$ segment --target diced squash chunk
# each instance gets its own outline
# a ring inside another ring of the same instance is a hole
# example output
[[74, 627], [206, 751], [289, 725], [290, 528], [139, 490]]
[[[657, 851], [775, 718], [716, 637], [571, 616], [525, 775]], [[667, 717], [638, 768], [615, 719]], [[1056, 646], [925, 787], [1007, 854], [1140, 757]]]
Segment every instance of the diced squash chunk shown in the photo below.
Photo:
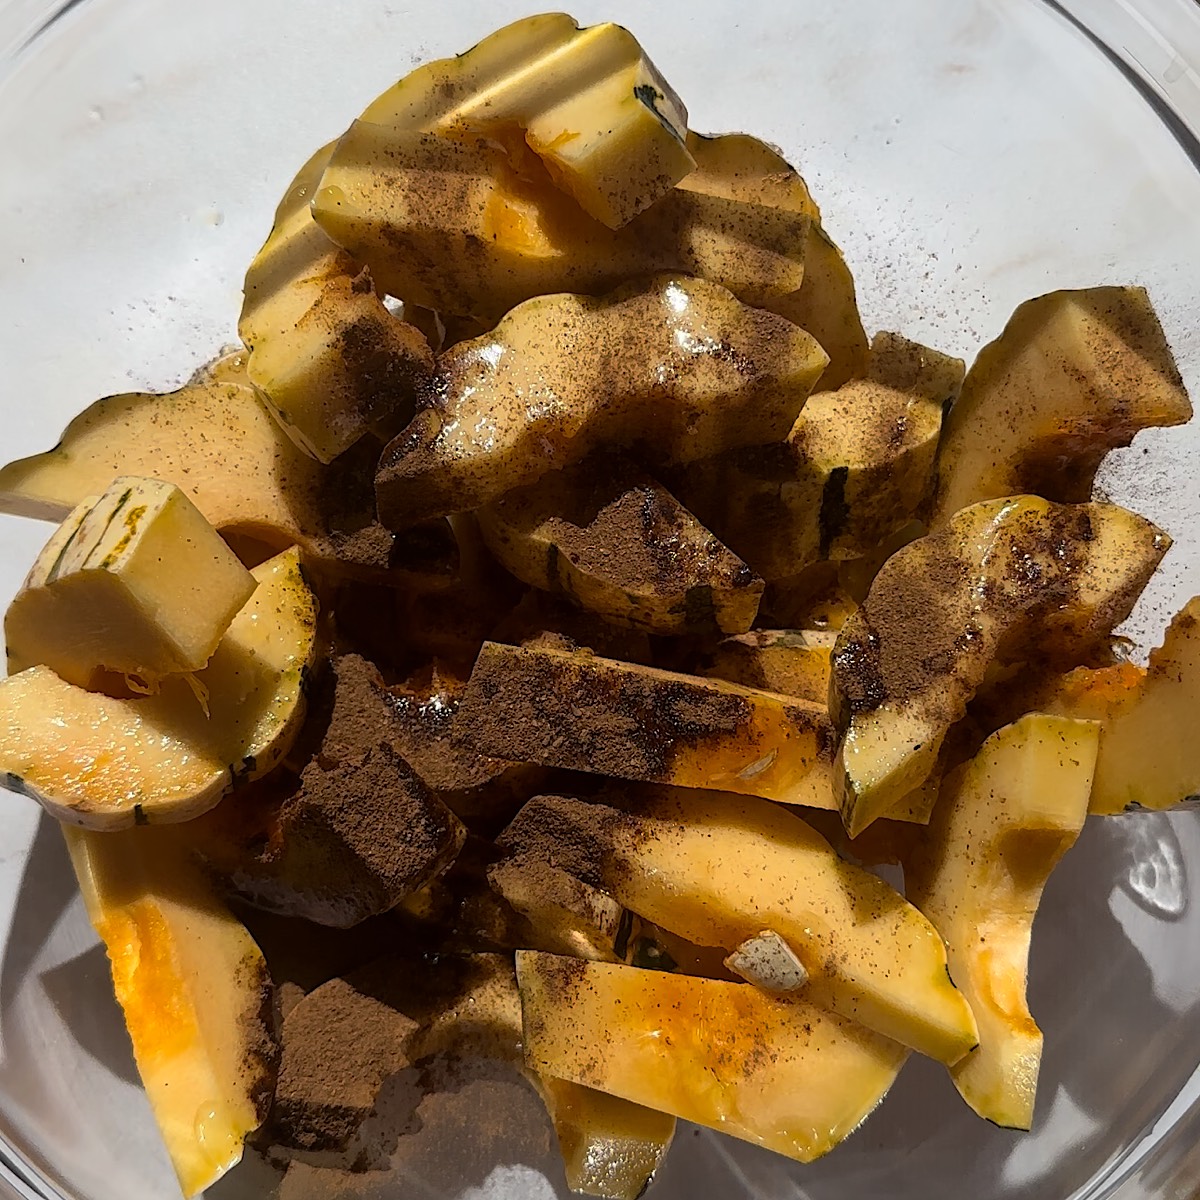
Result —
[[259, 586], [229, 627], [207, 666], [193, 677], [197, 688], [183, 677], [167, 679], [155, 695], [122, 700], [67, 684], [46, 667], [34, 667], [0, 682], [0, 766], [5, 787], [30, 795], [61, 820], [106, 830], [148, 822], [185, 820], [212, 808], [239, 780], [256, 778], [270, 769], [289, 749], [304, 717], [303, 679], [315, 653], [316, 601], [300, 572], [298, 551], [289, 550], [253, 570]]
[[631, 915], [609, 894], [548, 863], [527, 860], [520, 862], [501, 861], [491, 865], [487, 872], [489, 885], [515, 910], [528, 920], [538, 948], [575, 957], [617, 962], [625, 957], [632, 926]]
[[764, 583], [652, 478], [626, 464], [603, 458], [548, 474], [531, 486], [513, 490], [479, 511], [478, 520], [486, 544], [502, 565], [524, 582], [547, 591], [562, 590], [584, 608], [614, 622], [665, 635], [719, 631], [734, 633], [751, 628]]
[[532, 297], [568, 292], [600, 295], [638, 276], [659, 272], [684, 272], [725, 286], [746, 304], [767, 307], [796, 293], [803, 283], [809, 215], [730, 197], [720, 187], [678, 187], [616, 232], [586, 217], [572, 199], [554, 187], [543, 165], [531, 153], [516, 162], [489, 138], [451, 140], [436, 134], [398, 131], [357, 121], [341, 140], [313, 204], [314, 216], [328, 235], [357, 261], [368, 263], [376, 286], [415, 305], [493, 325], [510, 309]]
[[246, 371], [286, 433], [304, 452], [328, 464], [379, 423], [394, 432], [412, 416], [416, 394], [431, 372], [434, 356], [418, 329], [390, 315], [377, 294], [368, 272], [330, 241], [310, 213], [310, 203], [332, 151], [332, 144], [317, 152], [295, 177], [278, 208], [272, 232], [247, 272], [239, 333], [250, 351]]
[[820, 390], [835, 390], [850, 379], [866, 375], [869, 345], [858, 312], [853, 277], [837, 247], [822, 226], [820, 212], [800, 174], [773, 147], [744, 133], [710, 137], [689, 133], [688, 146], [696, 161], [696, 168], [677, 189], [761, 205], [767, 209], [806, 215], [812, 222], [803, 250], [803, 283], [795, 290], [779, 297], [755, 301], [789, 319], [815, 336], [831, 360], [817, 385]]
[[1017, 651], [1051, 656], [1095, 651], [1129, 612], [1171, 542], [1167, 535], [1139, 516], [1111, 504], [1057, 505], [1028, 495], [976, 504], [957, 514], [942, 530], [904, 546], [879, 570], [865, 602], [844, 625], [834, 649], [830, 712], [844, 737], [840, 754], [841, 812], [852, 838], [894, 804], [930, 777], [946, 734], [960, 720], [990, 666]]
[[768, 581], [789, 578], [818, 561], [863, 556], [910, 519], [928, 498], [944, 409], [961, 385], [963, 362], [888, 333], [874, 338], [870, 376], [849, 381], [836, 391], [812, 394], [783, 443], [734, 449], [705, 461], [693, 463], [668, 479], [684, 504]]
[[835, 807], [832, 776], [833, 734], [824, 706], [709, 679], [548, 648], [520, 648], [488, 642], [480, 652], [456, 719], [456, 732], [483, 753], [501, 758], [643, 781], [715, 789], [826, 808]]
[[117, 475], [147, 475], [176, 484], [213, 526], [224, 534], [249, 536], [278, 549], [297, 543], [309, 559], [334, 567], [371, 550], [374, 564], [386, 567], [392, 540], [375, 525], [373, 488], [356, 488], [353, 473], [343, 474], [340, 463], [326, 468], [301, 451], [273, 420], [240, 366], [230, 365], [169, 395], [131, 394], [99, 399], [73, 420], [54, 449], [10, 463], [0, 469], [0, 511], [61, 522], [84, 498], [103, 492]]
[[999, 338], [983, 348], [969, 372], [960, 398], [949, 416], [939, 456], [939, 484], [932, 523], [942, 525], [958, 510], [977, 502], [1023, 492], [1036, 493], [1054, 501], [1079, 502], [1089, 499], [1096, 470], [1107, 451], [1128, 444], [1142, 428], [1182, 424], [1191, 418], [1192, 408], [1165, 336], [1145, 290], [1137, 287], [1101, 287], [1055, 292], [1020, 304]]
[[676, 1117], [570, 1081], [541, 1075], [537, 1083], [553, 1123], [563, 1161], [568, 1187], [574, 1192], [616, 1200], [640, 1200], [665, 1157], [675, 1133]]
[[[1196, 719], [1200, 709], [1200, 598], [1193, 598], [1171, 622], [1161, 647], [1152, 652], [1147, 673], [1130, 689], [1117, 686], [1109, 697], [1093, 693], [1064, 697], [1053, 709], [1068, 716], [1104, 718], [1091, 800], [1091, 812], [1108, 815], [1138, 808], [1162, 810], [1195, 801], [1200, 794], [1200, 751], [1196, 739]], [[1122, 672], [1127, 681], [1132, 672]]]
[[725, 289], [695, 278], [661, 276], [624, 287], [600, 300], [575, 295], [543, 296], [512, 310], [491, 335], [458, 345], [441, 358], [439, 395], [384, 451], [377, 480], [380, 518], [396, 529], [435, 516], [476, 508], [511, 489], [533, 483], [552, 470], [572, 466], [594, 450], [636, 446], [649, 466], [688, 462], [733, 447], [786, 436], [827, 358], [810, 336], [775, 315], [745, 306]]
[[400, 130], [418, 130], [452, 136], [465, 132], [522, 140], [543, 161], [553, 180], [593, 218], [616, 229], [664, 195], [695, 166], [686, 144], [686, 109], [627, 30], [610, 22], [582, 29], [565, 14], [543, 14], [509, 24], [460, 56], [423, 65], [379, 97], [364, 111], [362, 120]]
[[811, 631], [787, 630], [755, 630], [748, 633], [725, 639], [717, 644], [704, 671], [709, 676], [745, 686], [796, 697], [813, 703], [824, 704], [828, 699], [832, 645]]

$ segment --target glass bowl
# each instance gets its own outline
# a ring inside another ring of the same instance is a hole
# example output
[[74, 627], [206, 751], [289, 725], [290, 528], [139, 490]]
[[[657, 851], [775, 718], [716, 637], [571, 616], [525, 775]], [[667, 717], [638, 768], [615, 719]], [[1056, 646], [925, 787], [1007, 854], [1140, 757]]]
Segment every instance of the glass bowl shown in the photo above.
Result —
[[[1148, 285], [1194, 397], [1200, 397], [1200, 13], [1193, 0], [845, 0], [841, 1], [580, 0], [575, 16], [630, 25], [689, 105], [694, 129], [751, 131], [778, 144], [806, 175], [856, 275], [867, 328], [892, 328], [969, 359], [1021, 299], [1055, 288], [1120, 281]], [[371, 97], [419, 61], [462, 50], [496, 26], [530, 12], [529, 1], [271, 0], [6, 0], [0, 7], [0, 205], [0, 354], [6, 459], [48, 447], [72, 414], [103, 393], [176, 386], [234, 336], [242, 275], [289, 177], [312, 149], [339, 132]], [[1200, 913], [1191, 901], [1191, 864], [1200, 863], [1200, 821], [1187, 813], [1094, 821], [1050, 882], [1034, 938], [1029, 991], [1047, 1045], [1035, 1129], [1021, 1136], [973, 1119], [936, 1065], [914, 1060], [862, 1131], [823, 1161], [805, 1168], [709, 1133], [684, 1127], [653, 1194], [658, 1199], [1004, 1198], [1190, 1198], [1200, 1186]], [[84, 917], [57, 831], [21, 798], [3, 795], [0, 922], [0, 1194], [87, 1200], [162, 1200], [176, 1187], [139, 1088], [102, 953]], [[529, 1091], [483, 1073], [433, 1111], [390, 1184], [366, 1175], [349, 1192], [321, 1192], [317, 1171], [290, 1176], [282, 1194], [537, 1199], [566, 1194], [548, 1128]], [[1177, 543], [1127, 630], [1144, 651], [1200, 581], [1200, 431], [1149, 432], [1107, 462], [1099, 486], [1169, 529]], [[49, 528], [0, 518], [0, 601], [12, 594]], [[224, 1200], [264, 1196], [274, 1178], [251, 1160], [210, 1192]]]

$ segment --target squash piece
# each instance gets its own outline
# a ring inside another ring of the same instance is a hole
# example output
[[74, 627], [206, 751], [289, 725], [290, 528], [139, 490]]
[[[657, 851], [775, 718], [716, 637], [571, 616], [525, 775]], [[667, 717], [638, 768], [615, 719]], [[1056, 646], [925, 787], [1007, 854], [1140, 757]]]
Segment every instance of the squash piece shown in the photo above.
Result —
[[855, 1130], [886, 1093], [908, 1054], [903, 1047], [799, 1000], [779, 1001], [745, 984], [518, 951], [517, 972], [521, 996], [526, 1062], [534, 1069], [699, 1123], [807, 1163], [821, 1156]]
[[868, 360], [868, 343], [859, 314], [853, 275], [838, 246], [821, 225], [813, 223], [805, 242], [804, 281], [800, 289], [772, 305], [772, 309], [812, 334], [829, 356], [830, 362], [818, 383], [822, 390], [837, 389], [850, 380], [866, 375]]
[[704, 669], [705, 675], [748, 687], [789, 695], [817, 704], [827, 703], [831, 665], [832, 641], [817, 631], [789, 630], [756, 630], [722, 640], [713, 650]]
[[477, 515], [484, 542], [502, 565], [524, 582], [546, 591], [563, 591], [582, 607], [609, 620], [666, 636], [719, 630], [733, 634], [751, 628], [764, 584], [660, 485], [634, 467], [604, 458], [548, 474], [528, 487], [516, 489], [481, 509]]
[[726, 286], [746, 303], [770, 309], [812, 333], [831, 357], [820, 386], [829, 390], [866, 373], [868, 348], [858, 313], [852, 276], [835, 244], [816, 223], [820, 215], [799, 174], [766, 144], [741, 134], [709, 138], [689, 133], [687, 145], [698, 166], [672, 190], [617, 232], [586, 220], [570, 199], [555, 189], [540, 161], [509, 142], [507, 155], [491, 140], [398, 131], [383, 124], [360, 121], [342, 137], [314, 201], [314, 216], [332, 239], [370, 267], [377, 285], [412, 304], [436, 310], [444, 320], [456, 313], [493, 325], [505, 311], [536, 295], [566, 291], [601, 294], [635, 275], [658, 271], [683, 271]]
[[939, 458], [939, 481], [931, 525], [944, 525], [956, 511], [976, 502], [1024, 492], [1039, 494], [1056, 501], [1079, 502], [1089, 499], [1096, 470], [1107, 451], [1128, 444], [1141, 429], [1186, 423], [1193, 412], [1174, 359], [1145, 289], [1137, 287], [1100, 287], [1052, 293], [1020, 304], [999, 338], [983, 348], [972, 366], [959, 399], [948, 418]]
[[609, 892], [622, 906], [694, 943], [733, 950], [766, 929], [782, 937], [809, 974], [804, 1000], [952, 1065], [979, 1040], [969, 1005], [946, 975], [946, 950], [932, 924], [883, 880], [842, 860], [826, 841], [792, 812], [757, 799], [678, 789], [656, 789], [624, 796], [612, 788], [600, 804], [551, 795], [530, 800], [498, 841], [513, 855], [515, 864], [548, 863]]
[[632, 915], [607, 893], [548, 863], [533, 860], [517, 862], [506, 860], [489, 865], [487, 875], [489, 884], [513, 909], [528, 920], [536, 948], [576, 957], [606, 961], [621, 961], [625, 959], [633, 924]]
[[532, 484], [550, 471], [574, 465], [598, 449], [634, 447], [648, 467], [693, 461], [733, 446], [769, 441], [787, 434], [827, 358], [810, 336], [775, 315], [747, 307], [721, 286], [693, 278], [661, 276], [621, 288], [600, 300], [574, 295], [544, 296], [511, 311], [491, 335], [455, 346], [440, 361], [440, 386], [435, 399], [384, 451], [376, 481], [380, 518], [394, 528], [479, 506], [514, 488]]
[[175, 484], [219, 532], [258, 539], [279, 550], [296, 543], [314, 563], [343, 572], [376, 571], [388, 567], [394, 539], [375, 523], [373, 488], [358, 481], [370, 469], [344, 458], [327, 469], [299, 450], [274, 421], [245, 377], [233, 366], [217, 375], [202, 377], [167, 395], [137, 393], [100, 399], [73, 420], [54, 449], [9, 463], [0, 470], [0, 511], [61, 522], [84, 498], [104, 492], [115, 477], [132, 474], [153, 477]]
[[723, 790], [825, 808], [836, 807], [832, 776], [834, 737], [824, 706], [714, 680], [544, 647], [519, 648], [488, 642], [480, 652], [456, 718], [456, 735], [484, 755], [641, 781]]
[[205, 666], [234, 617], [251, 596], [257, 584], [213, 528], [177, 487], [157, 480], [124, 477], [117, 479], [101, 497], [83, 501], [69, 516], [42, 551], [4, 618], [9, 674], [42, 663], [66, 681], [85, 688], [102, 668], [136, 678], [142, 688], [155, 688], [164, 676], [195, 672]]
[[1031, 1128], [1043, 1038], [1028, 1009], [1025, 992], [1032, 925], [1047, 877], [1081, 832], [1087, 813], [1100, 732], [1098, 723], [1032, 714], [992, 735], [972, 761], [948, 776], [927, 833], [915, 843], [904, 860], [906, 894], [945, 938], [950, 973], [970, 1003], [979, 1025], [979, 1045], [950, 1069], [957, 1089], [978, 1114], [1005, 1128]]
[[[384, 742], [344, 760], [328, 762], [318, 753], [297, 777], [283, 771], [238, 792], [187, 825], [198, 856], [226, 887], [260, 909], [344, 930], [392, 909], [442, 874], [460, 852], [466, 833], [460, 822], [424, 786], [390, 744]], [[385, 812], [374, 803], [381, 794], [389, 797]]]
[[269, 1108], [278, 1060], [271, 980], [261, 952], [242, 924], [225, 907], [175, 831], [138, 829], [104, 834], [68, 827], [63, 829], [88, 914], [109, 953], [116, 996], [125, 1016], [139, 1073], [184, 1195], [190, 1197], [211, 1186], [242, 1158], [244, 1138], [261, 1125]]
[[804, 280], [797, 290], [761, 303], [811, 333], [826, 351], [830, 361], [817, 386], [821, 391], [837, 389], [850, 379], [866, 375], [868, 362], [868, 343], [858, 312], [853, 277], [836, 245], [822, 227], [820, 211], [800, 174], [772, 146], [743, 133], [712, 137], [688, 133], [688, 146], [696, 161], [696, 168], [678, 187], [683, 190], [759, 204], [769, 208], [806, 215], [812, 222], [803, 250]]
[[837, 569], [839, 586], [851, 597], [855, 604], [861, 604], [865, 599], [876, 576], [883, 565], [897, 550], [929, 532], [928, 528], [919, 520], [912, 520], [901, 526], [866, 554], [857, 558], [840, 560]]
[[956, 394], [962, 378], [963, 363], [892, 334], [880, 334], [874, 339], [870, 377], [850, 381], [836, 391], [811, 395], [783, 444], [738, 448], [681, 469], [667, 478], [684, 504], [766, 580], [787, 579], [820, 560], [854, 558], [865, 554], [912, 517], [928, 497], [944, 408]]
[[394, 129], [436, 132], [448, 137], [479, 133], [530, 150], [540, 158], [554, 181], [594, 219], [615, 230], [670, 191], [695, 165], [686, 145], [687, 111], [629, 31], [610, 22], [583, 28], [565, 14], [542, 14], [509, 24], [457, 57], [432, 62], [415, 70], [369, 105], [362, 120]]
[[1103, 722], [1126, 710], [1137, 698], [1146, 676], [1146, 669], [1129, 661], [1102, 667], [1078, 667], [1064, 673], [1053, 663], [1019, 663], [1004, 666], [993, 672], [970, 704], [970, 718], [986, 736], [1030, 713], [1042, 713]]
[[663, 1162], [675, 1134], [676, 1117], [588, 1087], [543, 1074], [538, 1076], [537, 1085], [552, 1121], [563, 1160], [568, 1188], [573, 1192], [615, 1200], [640, 1200]]
[[1085, 653], [1103, 644], [1114, 627], [1124, 620], [1169, 546], [1170, 538], [1148, 521], [1112, 504], [1057, 505], [1036, 497], [1023, 496], [977, 504], [957, 514], [942, 530], [902, 547], [881, 568], [864, 603], [844, 625], [832, 655], [831, 714], [843, 737], [839, 757], [842, 817], [852, 838], [930, 776], [947, 733], [965, 714], [967, 706], [994, 661]]
[[324, 925], [346, 928], [389, 910], [440, 875], [456, 860], [467, 832], [442, 801], [425, 786], [404, 752], [406, 725], [375, 666], [355, 653], [333, 657], [315, 687], [314, 716], [301, 737], [303, 755], [293, 753], [289, 766], [254, 786], [245, 787], [187, 827], [205, 864], [256, 907]]
[[277, 209], [273, 230], [248, 270], [238, 334], [249, 349], [246, 372], [289, 437], [307, 454], [328, 464], [381, 422], [397, 430], [413, 415], [416, 393], [430, 376], [434, 358], [424, 337], [415, 327], [392, 316], [375, 291], [369, 273], [333, 243], [312, 218], [310, 203], [333, 149], [332, 144], [319, 150], [300, 170]]
[[1200, 708], [1200, 597], [1192, 599], [1171, 622], [1161, 647], [1152, 652], [1147, 672], [1138, 680], [1135, 669], [1123, 672], [1124, 680], [1098, 680], [1095, 687], [1081, 695], [1064, 695], [1051, 709], [1072, 717], [1104, 717], [1091, 801], [1091, 813], [1109, 815], [1135, 809], [1166, 810], [1182, 804], [1195, 804], [1200, 793], [1200, 758], [1195, 741], [1195, 717]]
[[[105, 831], [148, 822], [184, 821], [211, 808], [240, 781], [261, 777], [287, 753], [302, 723], [305, 709], [303, 682], [316, 650], [316, 601], [301, 575], [298, 552], [293, 549], [273, 558], [252, 573], [259, 586], [230, 625], [207, 666], [190, 680], [180, 677], [167, 678], [156, 695], [120, 699], [70, 685], [40, 665], [0, 681], [0, 766], [4, 787], [33, 797], [58, 819]], [[64, 743], [63, 726], [72, 732]]]
[[746, 303], [764, 305], [793, 293], [802, 285], [808, 215], [678, 188], [616, 232], [590, 219], [553, 183], [535, 155], [514, 159], [489, 138], [450, 138], [356, 122], [340, 141], [314, 201], [313, 214], [327, 234], [356, 260], [368, 262], [376, 285], [409, 303], [493, 326], [508, 310], [533, 297], [566, 291], [600, 295], [637, 276], [657, 272], [684, 272], [727, 287]]

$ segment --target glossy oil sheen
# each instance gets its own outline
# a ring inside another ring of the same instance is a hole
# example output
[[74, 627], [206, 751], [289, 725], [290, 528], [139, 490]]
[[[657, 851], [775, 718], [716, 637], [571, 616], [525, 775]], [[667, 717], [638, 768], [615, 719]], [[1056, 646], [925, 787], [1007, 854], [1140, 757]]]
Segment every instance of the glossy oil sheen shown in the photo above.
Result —
[[[803, 170], [856, 274], [867, 328], [892, 328], [969, 359], [1021, 300], [1052, 288], [1124, 281], [1148, 285], [1194, 396], [1200, 397], [1200, 117], [1200, 12], [1190, 0], [1000, 0], [844, 1], [582, 0], [572, 10], [584, 22], [616, 18], [633, 28], [703, 131], [749, 130], [778, 144]], [[419, 61], [455, 52], [534, 7], [528, 1], [275, 0], [82, 0], [34, 37], [54, 8], [41, 0], [0, 4], [0, 377], [6, 457], [47, 448], [73, 413], [100, 394], [176, 385], [234, 335], [242, 272], [265, 235], [282, 188], [313, 149], [340, 131], [372, 97]], [[1034, 932], [1030, 1001], [1047, 1039], [1034, 1132], [1006, 1133], [972, 1118], [937, 1065], [914, 1060], [864, 1129], [825, 1160], [804, 1168], [732, 1141], [681, 1129], [654, 1200], [844, 1200], [848, 1197], [899, 1200], [1085, 1200], [1189, 1197], [1200, 1182], [1196, 1129], [1200, 1122], [1200, 913], [1191, 906], [1190, 869], [1200, 861], [1200, 818], [1183, 814], [1092, 822], [1050, 882]], [[102, 954], [82, 914], [58, 833], [23, 799], [0, 795], [0, 1131], [47, 1193], [75, 1200], [160, 1200], [176, 1193], [140, 1092]], [[363, 1185], [362, 1196], [537, 1200], [568, 1194], [538, 1102], [518, 1085], [477, 1079], [424, 1113], [425, 1127], [405, 1150], [400, 1183]], [[1200, 433], [1194, 428], [1146, 434], [1104, 469], [1102, 486], [1172, 532], [1177, 544], [1129, 629], [1144, 647], [1200, 583]], [[49, 528], [6, 518], [0, 521], [0, 594], [10, 597]], [[210, 1191], [219, 1200], [257, 1200], [271, 1181], [251, 1164]], [[1094, 28], [1099, 44], [1068, 19], [1071, 10]]]

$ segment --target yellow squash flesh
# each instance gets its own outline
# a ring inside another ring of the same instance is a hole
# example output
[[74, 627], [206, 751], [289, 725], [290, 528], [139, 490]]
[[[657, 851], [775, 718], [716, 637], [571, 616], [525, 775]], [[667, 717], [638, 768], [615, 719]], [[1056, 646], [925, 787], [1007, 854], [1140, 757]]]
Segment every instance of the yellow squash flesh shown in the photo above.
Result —
[[143, 686], [154, 687], [162, 677], [203, 669], [232, 620], [254, 592], [256, 582], [204, 517], [178, 488], [157, 480], [121, 477], [99, 498], [86, 500], [71, 513], [45, 547], [6, 614], [4, 625], [10, 675], [35, 665], [47, 665], [64, 680], [85, 688], [101, 668], [137, 678]]
[[536, 1082], [553, 1123], [564, 1165], [567, 1185], [573, 1192], [615, 1200], [639, 1200], [663, 1162], [675, 1134], [676, 1117], [567, 1080], [541, 1075]]
[[823, 704], [827, 701], [831, 668], [832, 645], [819, 635], [799, 630], [756, 630], [722, 640], [714, 649], [705, 670], [705, 675], [741, 685], [796, 697], [814, 703]]
[[766, 209], [806, 216], [812, 223], [803, 246], [803, 282], [795, 291], [755, 301], [787, 318], [816, 337], [831, 360], [817, 385], [821, 391], [837, 389], [850, 379], [866, 375], [869, 347], [857, 308], [854, 280], [838, 248], [821, 225], [821, 214], [800, 174], [774, 149], [761, 140], [745, 134], [730, 134], [711, 137], [688, 133], [688, 146], [696, 161], [696, 168], [678, 187], [697, 194], [761, 205]]
[[755, 799], [679, 789], [660, 789], [628, 796], [613, 792], [602, 805], [559, 797], [539, 797], [529, 802], [500, 840], [521, 854], [521, 847], [537, 844], [534, 830], [557, 830], [571, 844], [586, 844], [597, 883], [626, 908], [694, 943], [733, 950], [765, 929], [779, 935], [800, 959], [809, 976], [803, 999], [949, 1064], [959, 1061], [979, 1040], [969, 1005], [947, 976], [945, 946], [931, 923], [883, 880], [842, 860], [824, 839], [789, 810]]
[[363, 497], [360, 513], [331, 514], [329, 499], [343, 487], [334, 467], [326, 469], [302, 451], [280, 430], [240, 368], [228, 368], [167, 395], [136, 393], [99, 399], [71, 422], [57, 446], [46, 452], [12, 462], [0, 469], [0, 511], [61, 522], [84, 498], [104, 492], [115, 477], [130, 474], [149, 476], [176, 484], [212, 525], [222, 533], [246, 535], [280, 549], [297, 543], [313, 561], [336, 566], [349, 540], [373, 518], [373, 497]]
[[380, 518], [393, 528], [477, 507], [514, 488], [530, 485], [552, 470], [573, 466], [595, 450], [637, 446], [648, 469], [705, 458], [730, 447], [785, 437], [828, 359], [812, 337], [776, 315], [747, 307], [721, 286], [683, 276], [659, 276], [627, 286], [599, 300], [577, 295], [542, 296], [513, 309], [490, 335], [454, 346], [439, 362], [443, 386], [436, 398], [384, 451], [376, 481]]
[[1083, 828], [1096, 761], [1099, 725], [1039, 714], [1028, 716], [992, 735], [970, 763], [948, 777], [927, 831], [905, 856], [905, 894], [930, 920], [947, 943], [950, 973], [973, 1009], [979, 1028], [979, 1045], [950, 1069], [957, 1089], [978, 1114], [1005, 1128], [1031, 1128], [1043, 1038], [1029, 1011], [1025, 991], [1032, 926], [1046, 879]]
[[935, 767], [940, 747], [995, 661], [1024, 661], [1031, 653], [1051, 655], [1095, 651], [1129, 612], [1171, 542], [1165, 534], [1143, 518], [1111, 504], [1057, 505], [1034, 496], [985, 502], [961, 511], [944, 529], [901, 548], [879, 571], [864, 604], [846, 621], [834, 649], [830, 712], [843, 737], [840, 755], [841, 810], [848, 832], [854, 837], [896, 802], [928, 779]]
[[423, 335], [413, 326], [394, 317], [383, 305], [369, 276], [354, 259], [332, 243], [312, 217], [309, 205], [333, 149], [332, 144], [317, 152], [296, 176], [278, 207], [270, 236], [248, 269], [238, 334], [249, 349], [247, 373], [280, 425], [302, 451], [327, 464], [380, 423], [395, 430], [411, 417], [417, 392], [432, 371], [433, 357]]
[[67, 684], [46, 667], [34, 667], [0, 682], [0, 769], [4, 786], [32, 797], [61, 820], [103, 830], [160, 821], [184, 821], [213, 807], [238, 782], [264, 775], [289, 750], [304, 716], [303, 680], [315, 654], [316, 602], [300, 572], [298, 551], [288, 550], [253, 571], [259, 586], [229, 627], [208, 665], [192, 679], [168, 678], [156, 695], [121, 699]]
[[270, 1103], [277, 1059], [270, 978], [261, 952], [242, 924], [225, 907], [205, 875], [192, 863], [184, 839], [140, 829], [106, 834], [68, 827], [64, 831], [88, 915], [108, 950], [117, 1000], [123, 1010], [141, 1079], [185, 1196], [191, 1197], [212, 1185], [242, 1158], [244, 1138], [262, 1123]]
[[960, 509], [977, 502], [1023, 492], [1037, 493], [1057, 501], [1080, 502], [1090, 498], [1095, 473], [1105, 452], [1129, 443], [1141, 429], [1185, 423], [1193, 411], [1171, 352], [1145, 289], [1137, 287], [1101, 287], [1052, 293], [1020, 304], [999, 338], [983, 348], [968, 373], [960, 398], [949, 415], [939, 457], [939, 485], [931, 524], [939, 527]]
[[746, 303], [766, 307], [795, 294], [803, 285], [809, 214], [731, 197], [724, 186], [679, 186], [616, 232], [588, 218], [571, 199], [555, 187], [535, 156], [507, 154], [491, 139], [396, 131], [359, 121], [342, 138], [314, 202], [314, 216], [326, 233], [357, 261], [368, 262], [376, 286], [413, 304], [447, 314], [474, 318], [490, 328], [509, 310], [532, 297], [568, 292], [600, 295], [638, 276], [659, 272], [684, 272], [725, 286]]
[[744, 984], [517, 951], [517, 969], [522, 1005], [526, 1062], [530, 1067], [718, 1130], [806, 1163], [822, 1156], [855, 1130], [885, 1095], [908, 1054], [904, 1047], [800, 1001], [780, 1001]]
[[1091, 800], [1091, 812], [1107, 816], [1135, 809], [1166, 810], [1200, 797], [1200, 752], [1196, 740], [1196, 719], [1200, 709], [1200, 598], [1193, 598], [1173, 620], [1166, 633], [1163, 644], [1151, 654], [1148, 670], [1135, 689], [1121, 689], [1107, 703], [1090, 696], [1064, 696], [1054, 710], [1070, 716], [1104, 718]]
[[687, 111], [628, 30], [610, 23], [581, 28], [566, 14], [542, 14], [509, 24], [459, 56], [422, 65], [376, 99], [363, 113], [363, 121], [395, 130], [433, 132], [449, 137], [480, 133], [504, 141], [520, 140], [540, 158], [557, 186], [570, 195], [587, 214], [610, 228], [618, 228], [672, 189], [695, 165], [686, 145]]
[[669, 480], [684, 504], [766, 580], [787, 579], [817, 562], [864, 556], [913, 516], [928, 498], [944, 409], [959, 389], [963, 362], [889, 333], [874, 338], [870, 376], [810, 396], [782, 445], [736, 448], [706, 461], [694, 462]]
[[489, 642], [481, 649], [456, 718], [456, 727], [477, 751], [500, 758], [642, 781], [722, 790], [822, 808], [836, 808], [832, 776], [833, 734], [824, 706], [724, 682], [544, 647], [515, 647]]
[[483, 540], [501, 564], [522, 581], [546, 591], [563, 591], [582, 607], [616, 623], [664, 635], [719, 631], [735, 633], [751, 628], [764, 585], [743, 562], [710, 533], [657, 482], [642, 473], [606, 460], [550, 473], [530, 487], [515, 489], [477, 512]]

